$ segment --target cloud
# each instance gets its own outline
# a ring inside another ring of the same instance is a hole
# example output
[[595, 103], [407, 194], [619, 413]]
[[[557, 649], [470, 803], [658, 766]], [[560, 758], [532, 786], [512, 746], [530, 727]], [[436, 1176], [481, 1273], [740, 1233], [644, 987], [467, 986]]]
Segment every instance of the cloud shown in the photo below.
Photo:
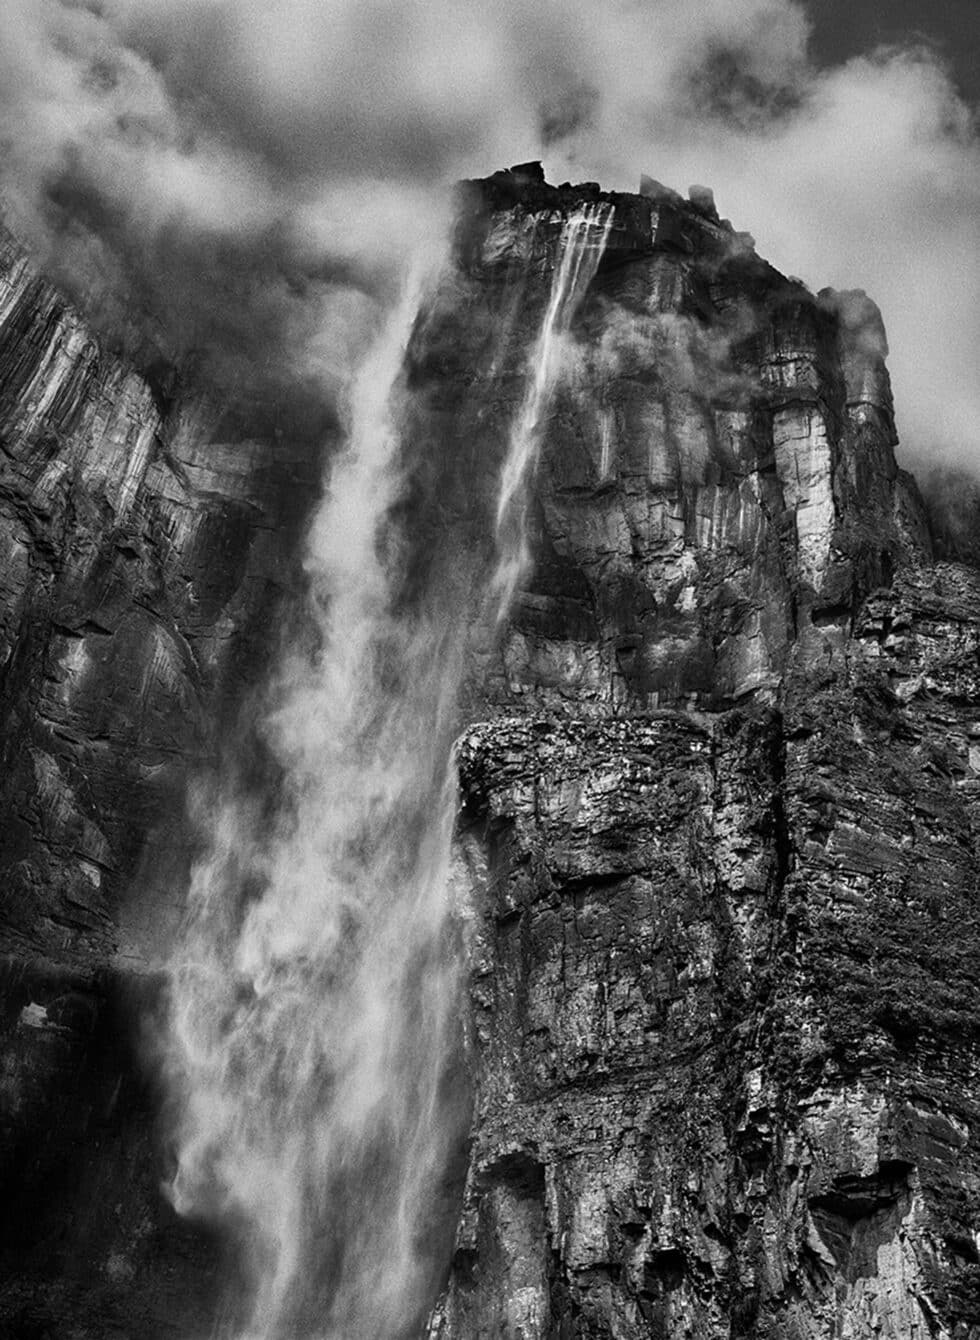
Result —
[[680, 135], [667, 134], [650, 169], [664, 180], [710, 182], [721, 209], [756, 236], [760, 252], [783, 270], [802, 276], [812, 287], [865, 288], [881, 306], [888, 334], [902, 458], [915, 466], [939, 459], [980, 468], [980, 385], [975, 371], [980, 345], [980, 149], [975, 115], [957, 98], [944, 68], [928, 50], [882, 50], [822, 74], [805, 68], [795, 87], [795, 104], [748, 126], [707, 114]]
[[[711, 184], [722, 210], [757, 237], [761, 253], [813, 286], [865, 287], [884, 309], [905, 459], [977, 460], [980, 399], [973, 370], [980, 350], [980, 153], [975, 115], [961, 101], [934, 50], [882, 48], [826, 70], [809, 58], [806, 8], [788, 0], [456, 0], [9, 0], [0, 57], [0, 178], [8, 216], [59, 272], [116, 314], [135, 310], [166, 352], [204, 347], [233, 369], [314, 367], [324, 326], [345, 330], [356, 348], [410, 251], [441, 227], [448, 185], [456, 178], [543, 155], [550, 173], [632, 190], [642, 170], [683, 189], [692, 180]], [[342, 381], [350, 369], [336, 350], [326, 380]]]

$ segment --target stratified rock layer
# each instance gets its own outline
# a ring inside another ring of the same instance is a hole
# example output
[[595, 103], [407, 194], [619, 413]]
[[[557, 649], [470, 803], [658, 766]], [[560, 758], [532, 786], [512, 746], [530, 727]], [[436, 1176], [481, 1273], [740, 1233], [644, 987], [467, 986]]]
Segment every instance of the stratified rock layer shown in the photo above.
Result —
[[476, 1099], [467, 1190], [449, 1286], [431, 1327], [440, 1340], [750, 1336], [786, 1340], [980, 1336], [977, 843], [980, 573], [933, 562], [918, 492], [894, 464], [895, 436], [880, 315], [863, 293], [811, 293], [773, 271], [707, 207], [656, 189], [643, 198], [548, 186], [524, 170], [468, 185], [457, 266], [413, 352], [421, 425], [466, 457], [458, 496], [442, 485], [442, 522], [457, 526], [466, 488], [499, 468], [543, 305], [561, 221], [585, 199], [605, 199], [617, 209], [608, 249], [565, 352], [566, 373], [543, 426], [530, 520], [535, 559], [500, 647], [487, 636], [470, 696], [474, 724], [461, 742], [461, 868], [473, 914], [470, 1060]]

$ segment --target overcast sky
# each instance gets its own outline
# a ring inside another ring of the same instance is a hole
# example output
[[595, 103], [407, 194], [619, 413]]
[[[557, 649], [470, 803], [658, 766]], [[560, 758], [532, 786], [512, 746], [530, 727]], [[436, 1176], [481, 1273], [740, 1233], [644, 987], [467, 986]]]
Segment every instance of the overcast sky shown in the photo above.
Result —
[[980, 463], [980, 143], [977, 122], [977, 0], [807, 0], [338, 0], [4, 0], [4, 39], [0, 47], [0, 184], [7, 216], [64, 279], [100, 298], [108, 313], [154, 322], [165, 348], [234, 351], [236, 368], [301, 372], [340, 388], [389, 279], [422, 237], [439, 227], [449, 181], [541, 156], [552, 179], [597, 179], [611, 187], [635, 189], [641, 171], [684, 191], [691, 182], [712, 185], [721, 212], [756, 237], [761, 254], [811, 285], [867, 288], [884, 311], [905, 460]]
[[810, 0], [808, 10], [814, 25], [812, 47], [816, 59], [823, 64], [834, 64], [879, 45], [924, 40], [933, 45], [939, 56], [949, 62], [954, 81], [961, 95], [976, 105], [980, 98], [980, 4], [975, 0]]

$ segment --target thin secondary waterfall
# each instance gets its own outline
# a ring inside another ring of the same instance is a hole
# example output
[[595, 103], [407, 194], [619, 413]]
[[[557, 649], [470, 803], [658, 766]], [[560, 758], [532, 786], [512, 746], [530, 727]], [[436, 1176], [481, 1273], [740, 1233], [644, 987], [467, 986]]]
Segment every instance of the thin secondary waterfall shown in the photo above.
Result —
[[[247, 1286], [218, 1333], [258, 1340], [399, 1340], [419, 1332], [435, 1284], [430, 1225], [466, 1110], [450, 1071], [460, 1051], [460, 959], [451, 925], [450, 857], [456, 800], [451, 754], [464, 656], [465, 595], [449, 610], [434, 599], [400, 601], [399, 540], [390, 514], [404, 487], [401, 438], [404, 354], [426, 292], [422, 282], [410, 285], [352, 386], [347, 448], [335, 464], [308, 540], [307, 561], [318, 651], [288, 660], [279, 677], [278, 702], [263, 731], [281, 772], [281, 803], [273, 819], [242, 796], [229, 796], [210, 815], [210, 848], [193, 872], [185, 928], [171, 965], [168, 1070], [179, 1113], [173, 1199], [180, 1212], [224, 1221], [241, 1243]], [[560, 254], [499, 487], [497, 571], [490, 585], [498, 614], [505, 609], [528, 562], [522, 496], [560, 364], [557, 349], [600, 259], [609, 226], [608, 213], [590, 209], [569, 219], [561, 235]]]
[[496, 514], [498, 564], [493, 583], [499, 618], [506, 614], [519, 583], [531, 564], [526, 528], [527, 480], [536, 463], [547, 411], [561, 371], [564, 343], [581, 300], [595, 275], [606, 246], [614, 212], [610, 204], [600, 203], [583, 207], [564, 222], [559, 245], [559, 258], [541, 328], [531, 358], [530, 373], [525, 393], [510, 434], [508, 451], [501, 478]]

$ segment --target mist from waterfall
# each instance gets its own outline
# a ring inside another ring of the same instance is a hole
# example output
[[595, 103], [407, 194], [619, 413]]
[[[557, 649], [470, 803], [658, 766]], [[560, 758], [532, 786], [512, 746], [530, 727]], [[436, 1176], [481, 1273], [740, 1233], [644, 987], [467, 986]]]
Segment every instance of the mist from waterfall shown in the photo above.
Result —
[[[404, 548], [393, 509], [404, 494], [405, 354], [433, 274], [419, 270], [362, 365], [350, 393], [346, 448], [333, 464], [306, 546], [316, 651], [291, 654], [282, 665], [263, 733], [283, 779], [272, 819], [260, 802], [230, 793], [208, 812], [208, 849], [193, 871], [183, 932], [171, 960], [167, 1074], [178, 1112], [173, 1202], [180, 1213], [218, 1221], [231, 1231], [242, 1252], [247, 1301], [231, 1303], [217, 1334], [251, 1340], [401, 1340], [420, 1331], [446, 1260], [433, 1260], [433, 1229], [448, 1170], [465, 1134], [468, 1096], [461, 1078], [462, 954], [452, 909], [452, 841], [457, 796], [452, 754], [470, 604], [479, 592], [456, 593], [454, 609], [435, 598], [403, 598]], [[612, 213], [590, 208], [571, 217], [563, 228], [547, 306], [527, 369], [527, 389], [509, 440], [496, 515], [498, 556], [489, 586], [494, 624], [502, 617], [529, 562], [523, 496], [559, 368], [558, 348], [601, 258]]]

